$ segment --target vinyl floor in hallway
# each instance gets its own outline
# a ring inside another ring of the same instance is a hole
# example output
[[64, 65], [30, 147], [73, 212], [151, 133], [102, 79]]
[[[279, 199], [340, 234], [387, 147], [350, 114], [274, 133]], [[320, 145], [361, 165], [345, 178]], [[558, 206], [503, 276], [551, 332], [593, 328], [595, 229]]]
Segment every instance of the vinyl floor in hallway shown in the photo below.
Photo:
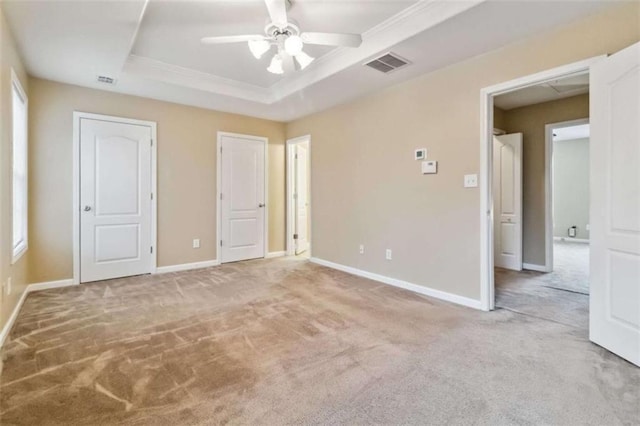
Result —
[[3, 352], [5, 360], [0, 382], [0, 424], [67, 424], [78, 425], [128, 424], [137, 425], [256, 424], [580, 424], [609, 425], [637, 423], [640, 418], [640, 370], [588, 341], [586, 328], [515, 313], [504, 309], [486, 313], [446, 303], [293, 258], [283, 258], [236, 263], [201, 270], [114, 280], [29, 294]]

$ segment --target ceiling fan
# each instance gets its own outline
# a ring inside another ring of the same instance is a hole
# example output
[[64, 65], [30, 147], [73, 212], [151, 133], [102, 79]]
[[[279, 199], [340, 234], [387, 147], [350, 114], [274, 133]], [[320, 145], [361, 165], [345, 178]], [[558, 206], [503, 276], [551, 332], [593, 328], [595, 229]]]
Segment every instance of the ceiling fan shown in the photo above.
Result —
[[301, 69], [305, 68], [315, 59], [303, 51], [304, 44], [352, 47], [358, 47], [362, 42], [362, 37], [358, 34], [325, 33], [317, 32], [300, 32], [298, 25], [287, 18], [287, 8], [288, 0], [265, 0], [270, 19], [264, 30], [265, 35], [258, 34], [210, 37], [201, 38], [201, 42], [205, 44], [219, 44], [243, 42], [247, 42], [250, 50], [256, 59], [260, 58], [275, 45], [277, 50], [273, 57], [267, 70], [275, 75], [296, 70], [295, 63], [296, 61]]

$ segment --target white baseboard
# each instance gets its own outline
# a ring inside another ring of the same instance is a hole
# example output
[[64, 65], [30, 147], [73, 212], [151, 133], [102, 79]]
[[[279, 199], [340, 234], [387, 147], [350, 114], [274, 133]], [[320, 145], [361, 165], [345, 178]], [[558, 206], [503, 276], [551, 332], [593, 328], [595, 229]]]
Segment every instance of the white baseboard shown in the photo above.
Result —
[[523, 263], [522, 266], [523, 269], [541, 272], [549, 272], [546, 266], [542, 265], [526, 263]]
[[219, 265], [221, 263], [216, 259], [212, 259], [214, 260], [196, 262], [190, 263], [173, 265], [157, 267], [155, 272], [159, 274], [162, 273], [175, 272], [206, 268]]
[[583, 239], [568, 237], [553, 237], [554, 241], [560, 241], [571, 242], [589, 244], [591, 240], [587, 239]]
[[483, 309], [480, 301], [419, 285], [369, 272], [355, 268], [339, 264], [318, 258], [312, 257], [310, 261], [317, 264], [366, 278], [386, 284], [401, 288], [432, 297], [479, 310]]
[[265, 258], [270, 258], [281, 257], [286, 255], [286, 252], [284, 251], [276, 251], [274, 252], [270, 252], [266, 254]]
[[21, 309], [28, 294], [37, 291], [71, 286], [75, 285], [72, 278], [63, 280], [45, 282], [29, 284], [25, 289], [13, 310], [7, 322], [0, 332], [0, 348], [3, 346], [6, 339], [18, 316], [20, 309]]

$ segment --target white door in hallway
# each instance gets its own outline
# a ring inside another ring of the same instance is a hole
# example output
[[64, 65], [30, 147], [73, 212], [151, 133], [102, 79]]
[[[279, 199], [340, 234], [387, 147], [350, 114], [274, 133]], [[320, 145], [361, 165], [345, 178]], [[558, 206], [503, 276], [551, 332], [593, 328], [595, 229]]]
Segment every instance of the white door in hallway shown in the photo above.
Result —
[[87, 282], [148, 273], [152, 272], [152, 209], [151, 190], [152, 184], [151, 127], [104, 120], [80, 118], [80, 143], [80, 282]]
[[590, 340], [635, 364], [640, 366], [640, 44], [636, 44], [593, 65], [590, 73], [591, 156], [590, 171], [591, 198], [590, 209], [591, 226], [590, 293]]
[[494, 262], [495, 266], [518, 271], [522, 270], [522, 145], [523, 139], [522, 132], [494, 137], [493, 146], [493, 188], [494, 210]]
[[220, 150], [221, 160], [220, 183], [221, 195], [220, 199], [221, 229], [221, 262], [230, 262], [265, 257], [266, 184], [265, 173], [266, 139], [240, 135], [220, 134]]
[[296, 218], [295, 233], [297, 237], [295, 253], [300, 254], [308, 250], [309, 245], [308, 230], [308, 222], [309, 218], [308, 211], [309, 206], [308, 187], [308, 168], [309, 158], [308, 151], [309, 149], [307, 143], [295, 144], [295, 186], [295, 204]]

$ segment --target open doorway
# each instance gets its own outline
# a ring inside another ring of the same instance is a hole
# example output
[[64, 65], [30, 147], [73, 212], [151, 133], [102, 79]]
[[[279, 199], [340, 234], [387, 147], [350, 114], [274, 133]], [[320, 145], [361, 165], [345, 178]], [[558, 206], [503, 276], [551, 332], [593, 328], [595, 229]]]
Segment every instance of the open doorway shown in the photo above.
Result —
[[287, 140], [287, 255], [309, 258], [311, 251], [311, 213], [310, 209], [311, 197], [310, 167], [311, 163], [310, 150], [311, 139], [309, 135]]
[[582, 328], [588, 326], [588, 290], [589, 252], [588, 248], [589, 208], [589, 93], [589, 77], [587, 72], [547, 81], [494, 97], [494, 130], [493, 150], [494, 272], [496, 307], [547, 319]]

